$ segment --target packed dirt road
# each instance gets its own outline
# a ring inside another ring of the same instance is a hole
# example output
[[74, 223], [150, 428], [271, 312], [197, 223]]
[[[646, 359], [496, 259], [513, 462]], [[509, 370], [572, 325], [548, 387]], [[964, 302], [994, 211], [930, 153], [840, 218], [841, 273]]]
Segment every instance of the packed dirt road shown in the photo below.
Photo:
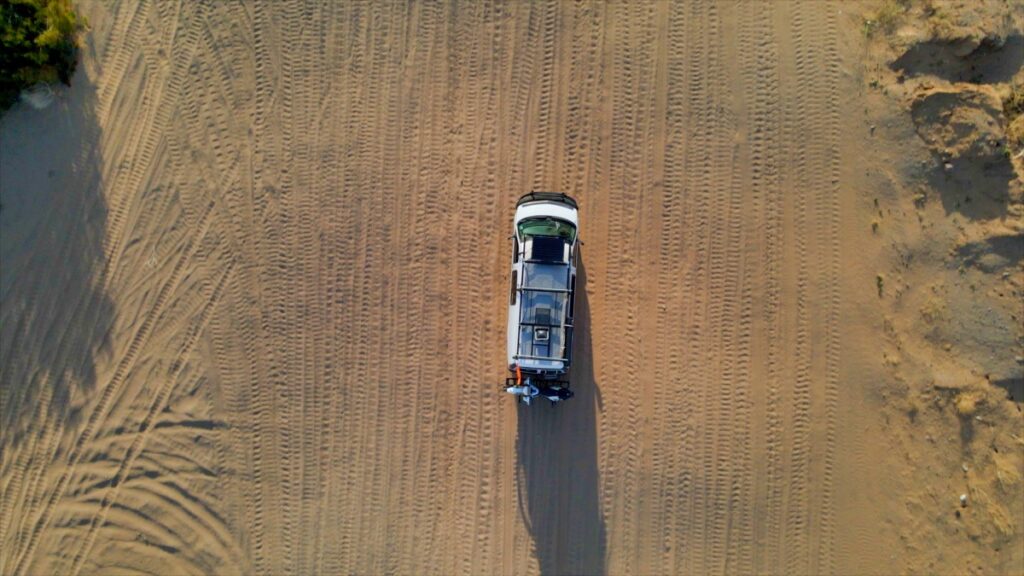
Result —
[[[690, 574], [883, 572], [900, 543], [878, 525], [891, 502], [870, 500], [886, 476], [872, 466], [874, 418], [863, 367], [878, 360], [871, 344], [873, 286], [845, 282], [864, 224], [844, 217], [858, 203], [860, 108], [856, 22], [839, 2], [663, 2], [609, 6], [588, 2], [115, 2], [83, 7], [91, 25], [75, 85], [61, 106], [33, 113], [16, 110], [4, 120], [3, 431], [0, 573], [493, 574]], [[518, 407], [502, 391], [510, 218], [516, 198], [530, 190], [564, 191], [579, 200], [584, 251], [573, 400], [559, 407]]]

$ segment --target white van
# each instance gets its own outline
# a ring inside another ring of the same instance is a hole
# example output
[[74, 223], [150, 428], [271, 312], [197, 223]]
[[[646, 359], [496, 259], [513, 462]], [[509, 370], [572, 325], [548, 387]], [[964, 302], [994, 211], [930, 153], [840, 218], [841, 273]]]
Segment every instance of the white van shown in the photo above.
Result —
[[[564, 193], [532, 192], [521, 197], [517, 203], [513, 224], [513, 250], [507, 336], [508, 369], [535, 380], [554, 380], [566, 374], [571, 363], [575, 289], [579, 242], [578, 235], [578, 209], [576, 201]], [[568, 383], [558, 382], [566, 387]]]

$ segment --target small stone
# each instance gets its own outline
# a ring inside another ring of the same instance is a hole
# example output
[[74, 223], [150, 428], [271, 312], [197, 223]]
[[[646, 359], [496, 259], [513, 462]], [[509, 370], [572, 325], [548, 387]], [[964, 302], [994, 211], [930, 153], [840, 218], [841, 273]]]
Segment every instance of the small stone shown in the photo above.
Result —
[[967, 463], [963, 463], [961, 467], [964, 473], [968, 472], [968, 466], [965, 464]]
[[961, 494], [959, 498], [961, 506], [962, 507], [967, 507], [967, 501], [968, 499], [967, 494]]
[[953, 164], [949, 162], [945, 162], [947, 163], [944, 163], [944, 168], [946, 172], [952, 171], [953, 167]]

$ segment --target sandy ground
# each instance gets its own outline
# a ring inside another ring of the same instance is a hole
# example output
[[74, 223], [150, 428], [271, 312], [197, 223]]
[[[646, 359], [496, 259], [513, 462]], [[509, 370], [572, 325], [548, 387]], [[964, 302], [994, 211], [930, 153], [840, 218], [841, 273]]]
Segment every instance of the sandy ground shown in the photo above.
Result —
[[[887, 37], [864, 31], [863, 19], [880, 4], [698, 1], [607, 6], [588, 2], [110, 2], [83, 6], [90, 23], [75, 84], [44, 111], [18, 106], [0, 124], [0, 400], [0, 574], [232, 573], [463, 574], [1024, 573], [1024, 436], [1020, 384], [1021, 221], [1018, 165], [988, 167], [945, 131], [945, 96], [925, 97], [957, 83], [911, 23]], [[502, 392], [510, 222], [516, 197], [532, 189], [565, 191], [579, 199], [584, 240], [573, 400], [562, 407], [518, 407]], [[973, 22], [1021, 31], [1021, 6], [996, 0]], [[998, 69], [971, 91], [1002, 90], [1016, 71]], [[1001, 122], [989, 92], [963, 100]], [[921, 42], [897, 70], [890, 63]]]

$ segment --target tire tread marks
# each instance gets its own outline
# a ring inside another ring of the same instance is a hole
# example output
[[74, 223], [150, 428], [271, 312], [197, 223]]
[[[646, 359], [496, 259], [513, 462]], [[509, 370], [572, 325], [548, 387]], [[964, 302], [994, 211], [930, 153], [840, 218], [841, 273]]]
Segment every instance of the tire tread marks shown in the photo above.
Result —
[[[76, 574], [104, 566], [105, 537], [143, 512], [132, 507], [143, 492], [166, 502], [191, 497], [145, 529], [176, 546], [188, 541], [173, 527], [192, 521], [228, 558], [195, 563], [200, 570], [260, 573], [534, 573], [543, 550], [559, 552], [540, 569], [575, 572], [592, 556], [568, 535], [539, 547], [514, 501], [526, 488], [515, 454], [516, 413], [501, 396], [475, 387], [501, 377], [505, 291], [479, 278], [504, 278], [508, 254], [504, 239], [513, 200], [528, 189], [562, 189], [582, 200], [595, 376], [604, 393], [596, 410], [597, 509], [607, 523], [606, 569], [611, 573], [833, 573], [839, 348], [838, 25], [832, 0], [798, 7], [786, 3], [686, 1], [638, 6], [548, 1], [537, 3], [284, 2], [125, 2], [112, 4], [108, 42], [98, 52], [97, 120], [133, 126], [106, 144], [100, 159], [110, 206], [99, 283], [117, 299], [142, 308], [77, 431], [51, 421], [3, 456], [3, 516], [0, 543], [11, 548], [0, 570], [21, 574], [51, 566]], [[210, 453], [191, 454], [184, 438], [155, 433], [180, 395], [197, 390], [205, 409], [226, 412]], [[166, 266], [146, 269], [147, 230], [177, 217]], [[60, 557], [49, 550], [74, 520], [84, 526]], [[26, 370], [17, 344], [2, 351], [4, 365]], [[572, 503], [559, 506], [546, 521], [571, 526]], [[53, 395], [41, 394], [32, 413], [44, 415]], [[173, 483], [149, 482], [144, 474], [176, 474]], [[176, 346], [162, 361], [155, 341]]]

